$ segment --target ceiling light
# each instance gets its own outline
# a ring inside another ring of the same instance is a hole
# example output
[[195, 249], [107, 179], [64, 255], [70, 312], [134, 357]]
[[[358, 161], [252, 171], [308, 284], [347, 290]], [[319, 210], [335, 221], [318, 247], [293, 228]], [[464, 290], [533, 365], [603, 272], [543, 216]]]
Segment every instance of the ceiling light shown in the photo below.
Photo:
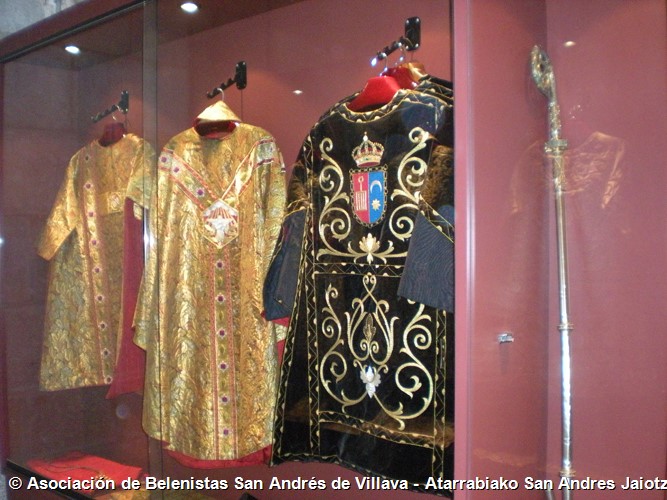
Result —
[[576, 45], [576, 42], [571, 40], [569, 41], [564, 42], [564, 46], [570, 48], [568, 47], [572, 47]]
[[300, 95], [304, 92], [303, 91], [299, 89], [295, 89], [294, 91], [293, 89], [293, 94], [298, 95]]
[[81, 51], [78, 46], [74, 45], [67, 45], [65, 48], [65, 50], [69, 53], [73, 55], [78, 55], [82, 52]]
[[190, 14], [197, 12], [199, 9], [199, 7], [197, 3], [188, 1], [189, 2], [183, 2], [180, 7], [184, 11]]

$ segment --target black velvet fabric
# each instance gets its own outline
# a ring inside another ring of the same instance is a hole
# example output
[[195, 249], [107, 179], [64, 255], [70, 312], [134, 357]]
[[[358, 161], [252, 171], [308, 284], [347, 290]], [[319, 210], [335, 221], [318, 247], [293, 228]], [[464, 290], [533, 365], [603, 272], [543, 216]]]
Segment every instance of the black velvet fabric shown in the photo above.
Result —
[[[429, 225], [433, 219], [432, 203], [453, 203], [453, 97], [450, 83], [428, 76], [413, 90], [401, 90], [388, 105], [368, 112], [351, 112], [346, 105], [354, 96], [339, 102], [324, 114], [310, 132], [295, 163], [289, 189], [290, 209], [302, 208], [305, 228], [300, 242], [298, 268], [294, 269], [295, 258], [285, 258], [279, 245], [273, 258], [291, 266], [289, 271], [274, 270], [274, 275], [295, 276], [296, 288], [286, 343], [277, 404], [272, 464], [290, 460], [315, 460], [338, 463], [372, 476], [404, 481], [401, 486], [422, 491], [429, 478], [451, 479], [453, 451], [453, 315], [440, 308], [399, 296], [398, 290], [413, 243], [416, 217], [421, 216]], [[440, 231], [429, 245], [452, 244]], [[441, 266], [442, 262], [427, 262], [425, 268]], [[266, 298], [275, 293], [268, 286]]]
[[408, 253], [398, 291], [398, 295], [452, 313], [454, 312], [454, 207], [446, 204], [436, 211], [432, 210], [417, 215]]
[[305, 210], [299, 210], [286, 216], [282, 226], [281, 230], [264, 283], [263, 298], [265, 314], [265, 319], [270, 320], [280, 319], [289, 317], [293, 309], [294, 299], [296, 293], [298, 270], [305, 223]]

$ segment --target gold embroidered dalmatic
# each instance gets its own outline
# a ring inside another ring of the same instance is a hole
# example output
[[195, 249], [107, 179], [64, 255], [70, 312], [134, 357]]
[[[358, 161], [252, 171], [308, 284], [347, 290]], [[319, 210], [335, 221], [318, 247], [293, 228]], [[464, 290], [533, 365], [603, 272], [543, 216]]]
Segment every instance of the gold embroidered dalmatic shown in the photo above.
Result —
[[44, 390], [56, 390], [87, 386], [111, 384], [116, 358], [117, 338], [121, 314], [121, 296], [124, 204], [127, 197], [134, 201], [134, 216], [140, 217], [148, 195], [150, 169], [154, 167], [154, 152], [144, 140], [133, 134], [127, 134], [117, 142], [105, 147], [95, 140], [77, 152], [71, 159], [57, 197], [38, 244], [38, 254], [50, 262], [43, 351], [41, 364], [40, 387]]
[[143, 423], [145, 431], [152, 437], [165, 442], [168, 449], [202, 460], [229, 460], [245, 456], [270, 445], [277, 374], [277, 327], [262, 318], [262, 284], [282, 218], [285, 195], [283, 162], [273, 138], [261, 128], [239, 123], [231, 134], [219, 139], [201, 137], [193, 127], [176, 136], [166, 145], [158, 159], [158, 183], [151, 207], [150, 225], [152, 242], [136, 315], [136, 343], [147, 351], [147, 363]]

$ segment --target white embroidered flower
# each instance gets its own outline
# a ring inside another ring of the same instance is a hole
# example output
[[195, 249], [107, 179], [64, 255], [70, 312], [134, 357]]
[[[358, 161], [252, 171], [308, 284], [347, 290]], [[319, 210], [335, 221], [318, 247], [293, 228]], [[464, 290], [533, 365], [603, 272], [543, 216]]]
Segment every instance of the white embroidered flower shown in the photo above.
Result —
[[238, 211], [223, 201], [219, 199], [203, 212], [204, 219], [208, 230], [219, 244], [223, 243], [227, 240], [237, 236], [238, 228]]
[[368, 233], [366, 236], [361, 239], [360, 244], [360, 249], [367, 254], [366, 259], [369, 264], [371, 264], [373, 260], [373, 254], [379, 249], [380, 245], [376, 238], [372, 234]]
[[372, 398], [376, 391], [376, 387], [379, 386], [381, 379], [380, 374], [376, 372], [374, 368], [370, 366], [367, 366], [365, 372], [362, 368], [360, 375], [362, 381], [365, 385], [366, 391], [368, 396]]

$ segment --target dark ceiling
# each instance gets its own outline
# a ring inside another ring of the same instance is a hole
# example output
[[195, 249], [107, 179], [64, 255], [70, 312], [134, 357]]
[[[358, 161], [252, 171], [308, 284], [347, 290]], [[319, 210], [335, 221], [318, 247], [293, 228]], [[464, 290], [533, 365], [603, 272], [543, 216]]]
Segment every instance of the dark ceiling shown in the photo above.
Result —
[[[112, 59], [134, 53], [141, 54], [145, 43], [155, 40], [160, 44], [275, 9], [296, 3], [304, 0], [254, 0], [250, 1], [228, 0], [196, 0], [200, 7], [196, 14], [187, 14], [180, 9], [181, 0], [156, 0], [124, 10], [121, 14], [102, 19], [70, 36], [59, 36], [56, 41], [41, 48], [29, 52], [17, 60], [26, 63], [73, 69], [80, 69]], [[64, 51], [64, 47], [69, 44], [76, 44], [83, 51], [77, 56], [73, 56]], [[63, 11], [60, 15], [66, 16], [68, 11]]]

